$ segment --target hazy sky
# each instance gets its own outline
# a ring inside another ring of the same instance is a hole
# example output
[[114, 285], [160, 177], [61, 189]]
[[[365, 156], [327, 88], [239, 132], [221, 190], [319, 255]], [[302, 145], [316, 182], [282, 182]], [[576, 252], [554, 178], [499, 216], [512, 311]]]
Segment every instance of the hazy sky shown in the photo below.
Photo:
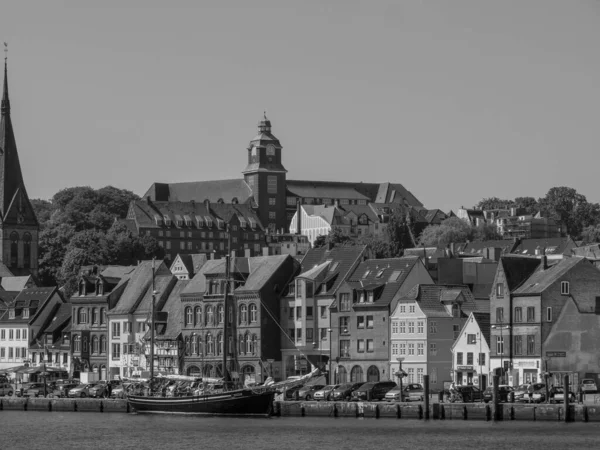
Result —
[[596, 202], [600, 201], [597, 164], [600, 160], [600, 2], [596, 0], [535, 0], [293, 1], [50, 1], [3, 0], [0, 9], [0, 40], [9, 42], [9, 80], [13, 121], [29, 196], [47, 198], [66, 186], [89, 185], [96, 188], [111, 184], [141, 194], [155, 181], [172, 182], [240, 177], [246, 161], [246, 149], [265, 108], [283, 148], [283, 161], [290, 179], [400, 182], [428, 207], [447, 209], [473, 205], [483, 197], [543, 196], [552, 186], [569, 185]]

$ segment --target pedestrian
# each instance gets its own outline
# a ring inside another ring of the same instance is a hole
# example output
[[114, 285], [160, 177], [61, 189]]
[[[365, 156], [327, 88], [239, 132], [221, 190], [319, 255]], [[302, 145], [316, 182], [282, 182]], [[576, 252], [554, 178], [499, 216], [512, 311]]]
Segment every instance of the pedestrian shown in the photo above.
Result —
[[533, 401], [533, 395], [534, 389], [532, 384], [531, 382], [528, 384], [527, 391], [529, 399], [529, 403], [532, 403]]

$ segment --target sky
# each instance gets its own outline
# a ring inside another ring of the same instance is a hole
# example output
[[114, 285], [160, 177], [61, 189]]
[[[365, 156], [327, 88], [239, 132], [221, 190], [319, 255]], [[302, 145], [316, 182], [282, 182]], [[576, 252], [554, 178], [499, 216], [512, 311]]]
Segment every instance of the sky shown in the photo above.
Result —
[[283, 147], [282, 158], [290, 179], [300, 179], [403, 183], [427, 208], [453, 209], [472, 206], [485, 197], [543, 196], [553, 186], [570, 186], [593, 202], [600, 202], [596, 164], [600, 159], [600, 0], [531, 0], [261, 1], [152, 1], [54, 1], [3, 0], [0, 17], [0, 40], [9, 43], [8, 62], [12, 120], [29, 197], [48, 199], [62, 188], [84, 185], [96, 188], [111, 185], [143, 195], [152, 183], [240, 178], [246, 162], [247, 147], [265, 110]]

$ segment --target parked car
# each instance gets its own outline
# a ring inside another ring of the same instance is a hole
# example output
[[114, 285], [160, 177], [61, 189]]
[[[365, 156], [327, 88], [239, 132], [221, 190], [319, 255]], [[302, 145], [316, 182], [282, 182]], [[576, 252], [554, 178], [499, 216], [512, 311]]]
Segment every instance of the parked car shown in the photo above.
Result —
[[344, 400], [348, 401], [351, 400], [351, 395], [353, 391], [361, 387], [365, 382], [357, 382], [353, 383], [349, 383], [341, 384], [331, 392], [331, 399], [337, 401]]
[[119, 381], [119, 383], [117, 384], [113, 384], [111, 389], [110, 398], [124, 398], [124, 393], [126, 392], [126, 388], [128, 384]]
[[381, 382], [368, 382], [364, 384], [360, 387], [352, 392], [352, 401], [362, 401], [367, 399], [370, 392], [370, 400], [374, 401], [379, 400], [383, 400], [388, 392], [392, 389], [398, 385], [392, 381], [383, 381]]
[[89, 397], [98, 398], [103, 397], [107, 397], [108, 395], [108, 385], [104, 382], [99, 382], [94, 385], [88, 389], [88, 393]]
[[23, 392], [23, 396], [30, 397], [37, 397], [42, 396], [42, 397], [46, 394], [53, 392], [54, 386], [51, 382], [45, 385], [44, 383], [30, 383], [26, 391]]
[[[499, 399], [500, 402], [508, 402], [509, 393], [514, 391], [513, 387], [506, 385], [500, 385], [498, 389]], [[483, 399], [485, 403], [487, 403], [493, 400], [493, 387], [487, 387], [483, 393]]]
[[583, 379], [582, 382], [581, 388], [584, 393], [593, 393], [597, 392], [597, 385], [595, 380], [593, 379]]
[[12, 396], [14, 392], [14, 387], [10, 384], [6, 382], [2, 382], [1, 384], [0, 382], [0, 396]]
[[325, 387], [325, 385], [317, 384], [315, 385], [306, 385], [299, 390], [299, 398], [308, 401], [313, 399], [314, 393], [321, 389]]
[[88, 397], [89, 395], [89, 389], [93, 387], [95, 385], [91, 384], [80, 384], [75, 387], [69, 390], [68, 393], [68, 397]]
[[407, 385], [402, 387], [402, 397], [400, 394], [400, 386], [395, 387], [386, 393], [385, 400], [390, 401], [423, 401], [424, 397], [424, 390], [422, 385], [417, 383], [410, 383]]
[[318, 401], [323, 400], [327, 400], [329, 401], [331, 396], [331, 392], [338, 387], [340, 386], [338, 385], [326, 385], [321, 389], [315, 392], [313, 396], [313, 399]]
[[483, 397], [483, 393], [478, 387], [470, 385], [460, 385], [456, 387], [460, 393], [462, 397], [463, 402], [472, 402], [481, 401]]
[[294, 400], [295, 398], [295, 393], [300, 390], [303, 386], [301, 385], [297, 386], [294, 386], [285, 390], [285, 400]]
[[[529, 402], [528, 389], [529, 384], [522, 384], [516, 388], [514, 392], [515, 402]], [[534, 394], [537, 391], [543, 390], [545, 395], [545, 383], [533, 383]]]
[[54, 397], [58, 397], [62, 398], [64, 397], [68, 397], [68, 391], [78, 386], [79, 383], [74, 382], [65, 380], [62, 380], [61, 384], [57, 382], [52, 392], [51, 393]]
[[[549, 393], [550, 399], [550, 403], [564, 403], [565, 398], [564, 387], [552, 387]], [[569, 390], [569, 402], [575, 402], [577, 401], [575, 393]]]

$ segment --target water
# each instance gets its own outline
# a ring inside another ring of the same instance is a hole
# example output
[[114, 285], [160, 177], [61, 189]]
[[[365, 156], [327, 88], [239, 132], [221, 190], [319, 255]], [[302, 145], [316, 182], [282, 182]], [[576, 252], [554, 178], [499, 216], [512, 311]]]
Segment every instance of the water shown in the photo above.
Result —
[[480, 450], [495, 449], [579, 449], [598, 448], [600, 444], [600, 425], [591, 423], [526, 422], [426, 421], [385, 419], [279, 418], [264, 419], [250, 418], [230, 418], [121, 414], [2, 411], [0, 415], [0, 449], [7, 449], [133, 449], [137, 450], [152, 449], [258, 449], [304, 449], [323, 448], [328, 450], [345, 449], [461, 449], [476, 448]]

